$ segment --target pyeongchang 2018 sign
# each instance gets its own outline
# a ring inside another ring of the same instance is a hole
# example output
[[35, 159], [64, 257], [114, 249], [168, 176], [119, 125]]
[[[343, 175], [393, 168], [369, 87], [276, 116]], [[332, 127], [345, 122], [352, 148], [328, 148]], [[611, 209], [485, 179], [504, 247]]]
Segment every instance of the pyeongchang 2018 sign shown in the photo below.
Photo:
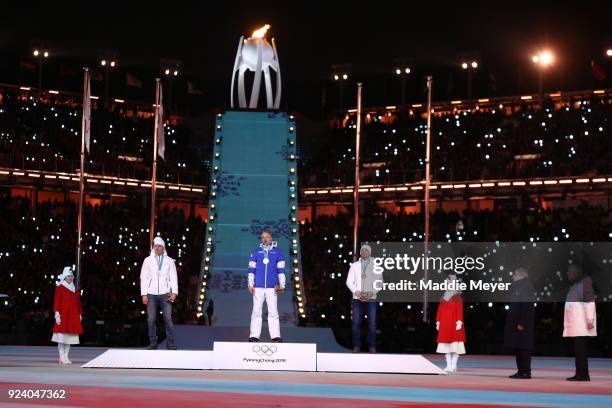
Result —
[[287, 343], [268, 343], [260, 342], [256, 343], [228, 342], [214, 342], [213, 353], [213, 369], [261, 370], [315, 371], [316, 371], [316, 344]]

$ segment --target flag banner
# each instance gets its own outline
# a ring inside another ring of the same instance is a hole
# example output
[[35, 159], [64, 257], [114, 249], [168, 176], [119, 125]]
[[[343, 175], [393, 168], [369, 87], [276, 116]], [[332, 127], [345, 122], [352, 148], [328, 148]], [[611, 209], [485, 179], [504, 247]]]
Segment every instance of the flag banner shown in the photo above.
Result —
[[158, 155], [163, 159], [165, 159], [165, 139], [164, 130], [163, 109], [163, 105], [162, 88], [161, 83], [158, 83], [159, 88], [158, 115], [158, 134], [157, 138], [158, 144]]
[[85, 70], [84, 75], [84, 86], [83, 109], [83, 129], [84, 135], [85, 147], [88, 154], [90, 151], [90, 134], [91, 112], [91, 104], [90, 81], [90, 74], [88, 70]]

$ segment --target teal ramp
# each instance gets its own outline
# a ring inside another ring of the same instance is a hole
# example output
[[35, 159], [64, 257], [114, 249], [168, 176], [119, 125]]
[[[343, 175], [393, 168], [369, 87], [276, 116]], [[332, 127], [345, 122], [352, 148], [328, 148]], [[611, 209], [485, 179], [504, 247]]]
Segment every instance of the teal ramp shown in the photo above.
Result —
[[[278, 306], [282, 326], [295, 326], [301, 302], [305, 303], [301, 292], [296, 296], [301, 284], [301, 274], [299, 242], [299, 223], [297, 219], [297, 196], [296, 140], [295, 123], [284, 113], [241, 111], [230, 111], [217, 117], [210, 194], [206, 246], [204, 250], [198, 295], [199, 306], [206, 310], [201, 297], [214, 300], [214, 324], [224, 326], [249, 326], [252, 300], [247, 290], [248, 259], [251, 251], [260, 244], [259, 236], [263, 228], [269, 228], [273, 233], [273, 238], [285, 255], [287, 287], [285, 293], [279, 296]], [[267, 315], [264, 306], [264, 324]], [[266, 336], [267, 329], [261, 335]]]

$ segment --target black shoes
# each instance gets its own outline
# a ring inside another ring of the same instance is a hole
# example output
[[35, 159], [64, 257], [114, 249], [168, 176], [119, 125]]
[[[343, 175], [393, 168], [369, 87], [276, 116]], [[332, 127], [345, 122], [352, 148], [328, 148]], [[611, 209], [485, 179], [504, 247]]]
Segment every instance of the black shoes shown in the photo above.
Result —
[[[374, 347], [370, 347], [368, 350], [368, 352], [372, 354], [376, 354], [377, 352], [376, 348]], [[352, 352], [353, 353], [359, 353], [361, 352], [361, 348], [359, 347], [353, 347]]]
[[530, 379], [532, 378], [530, 373], [526, 373], [518, 372], [514, 374], [509, 376], [509, 378], [514, 379]]
[[[157, 337], [153, 337], [155, 338], [150, 338], [150, 343], [148, 347], [147, 346], [147, 350], [156, 350], [158, 347], [157, 341]], [[177, 347], [174, 342], [167, 341], [166, 348], [169, 350], [177, 350]]]
[[567, 378], [567, 381], [572, 381], [583, 382], [590, 381], [590, 377], [587, 373], [587, 375], [575, 375], [572, 377]]
[[[282, 338], [278, 337], [277, 338], [273, 338], [271, 341], [275, 343], [281, 343], [283, 342]], [[249, 342], [259, 342], [259, 338], [254, 337], [250, 337], [248, 341]]]

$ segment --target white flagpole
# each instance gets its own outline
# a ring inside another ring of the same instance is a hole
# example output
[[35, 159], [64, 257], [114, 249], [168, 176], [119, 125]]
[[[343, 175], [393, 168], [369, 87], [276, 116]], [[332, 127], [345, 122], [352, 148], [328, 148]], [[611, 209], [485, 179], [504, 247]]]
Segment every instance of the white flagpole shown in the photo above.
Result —
[[82, 125], [81, 139], [80, 160], [79, 187], [78, 219], [77, 220], [77, 249], [76, 272], [76, 287], [80, 289], [81, 271], [82, 273], [81, 262], [81, 246], [82, 240], [83, 218], [84, 184], [84, 172], [85, 152], [86, 146], [89, 151], [90, 127], [90, 74], [88, 68], [84, 68], [83, 102]]
[[150, 246], [152, 247], [154, 236], [156, 205], [156, 179], [158, 147], [159, 118], [161, 107], [161, 83], [160, 78], [156, 78], [155, 115], [153, 149], [152, 177], [151, 186], [151, 202], [150, 225]]
[[[426, 145], [426, 157], [425, 161], [426, 165], [425, 178], [425, 189], [424, 218], [425, 222], [424, 241], [424, 257], [425, 261], [424, 272], [424, 280], [427, 284], [428, 276], [428, 271], [427, 264], [430, 229], [430, 212], [429, 208], [430, 200], [430, 157], [431, 135], [431, 117], [432, 109], [431, 105], [432, 93], [432, 76], [427, 76], [427, 122]], [[423, 321], [428, 322], [428, 293], [425, 289], [423, 296]]]
[[354, 219], [353, 242], [353, 260], [355, 261], [359, 260], [358, 243], [359, 207], [359, 198], [360, 176], [359, 172], [360, 168], [360, 145], [361, 129], [362, 125], [361, 121], [362, 111], [362, 82], [357, 82], [357, 121], [356, 128], [355, 167], [354, 198]]

